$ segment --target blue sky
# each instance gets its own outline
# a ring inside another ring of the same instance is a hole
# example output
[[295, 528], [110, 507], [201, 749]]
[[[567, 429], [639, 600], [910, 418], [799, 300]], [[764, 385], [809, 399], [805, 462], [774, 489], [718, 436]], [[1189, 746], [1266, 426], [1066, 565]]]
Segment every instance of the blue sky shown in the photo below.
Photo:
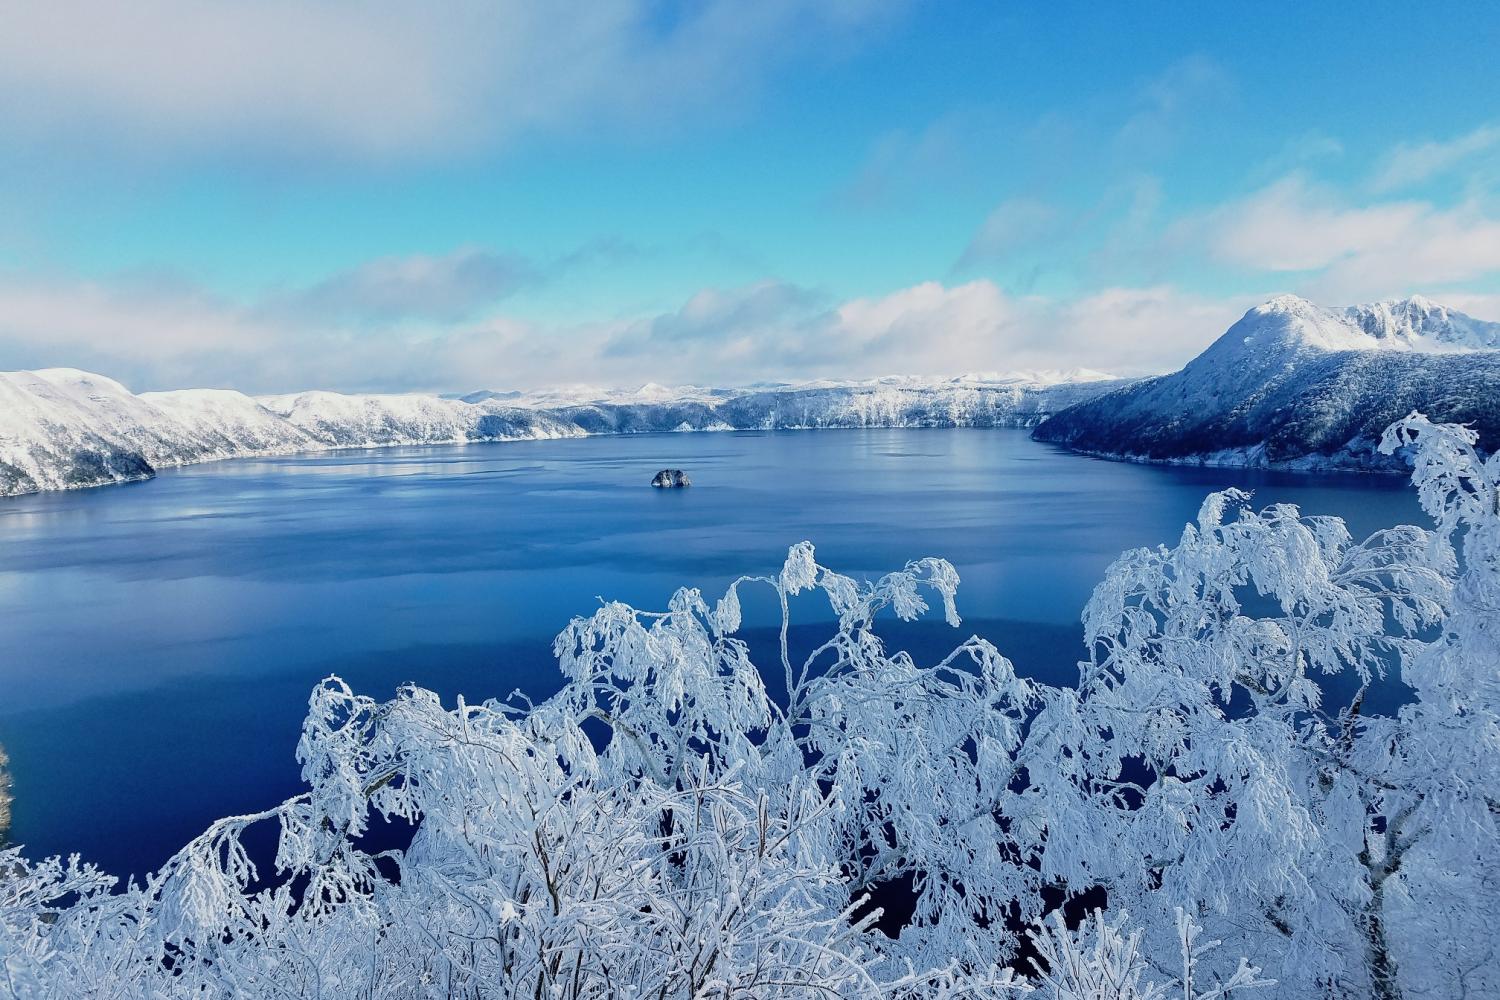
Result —
[[111, 373], [136, 389], [222, 384], [252, 391], [505, 388], [572, 383], [719, 382], [1050, 367], [1146, 372], [1179, 366], [1253, 303], [1287, 290], [1333, 305], [1419, 293], [1500, 320], [1500, 7], [1488, 4], [907, 4], [891, 0], [722, 2], [382, 3], [203, 0], [30, 0], [11, 11], [0, 54], [0, 369], [67, 364]]

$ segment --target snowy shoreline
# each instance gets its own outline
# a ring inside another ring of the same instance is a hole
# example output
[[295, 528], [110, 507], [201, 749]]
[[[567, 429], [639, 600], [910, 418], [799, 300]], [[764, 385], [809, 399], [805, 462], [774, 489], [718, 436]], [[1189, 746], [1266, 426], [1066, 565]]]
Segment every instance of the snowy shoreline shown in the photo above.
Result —
[[1333, 455], [1305, 455], [1282, 461], [1267, 459], [1262, 445], [1180, 456], [1153, 456], [1145, 454], [1103, 451], [1065, 445], [1037, 437], [1041, 443], [1052, 444], [1074, 454], [1102, 460], [1135, 464], [1191, 468], [1217, 468], [1279, 472], [1324, 474], [1339, 473], [1391, 476], [1410, 476], [1410, 466], [1402, 459], [1343, 450]]

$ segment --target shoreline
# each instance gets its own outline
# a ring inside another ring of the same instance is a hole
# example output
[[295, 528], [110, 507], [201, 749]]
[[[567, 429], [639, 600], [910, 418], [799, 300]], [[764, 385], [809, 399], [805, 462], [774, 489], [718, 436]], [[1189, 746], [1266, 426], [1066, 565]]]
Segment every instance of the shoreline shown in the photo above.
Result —
[[0, 491], [0, 502], [10, 498], [30, 497], [149, 482], [163, 471], [239, 460], [321, 455], [340, 452], [410, 448], [492, 445], [620, 437], [678, 434], [698, 434], [875, 430], [1033, 430], [1046, 418], [1029, 417], [989, 422], [869, 423], [832, 423], [824, 425], [807, 423], [743, 426], [723, 424], [701, 427], [684, 427], [595, 431], [584, 430], [574, 433], [410, 440], [367, 441], [280, 449], [265, 449], [227, 454], [216, 454], [153, 465], [149, 474], [135, 474], [19, 491]]
[[13, 492], [0, 491], [0, 500], [69, 492], [152, 481], [160, 471], [244, 459], [289, 457], [345, 451], [502, 444], [608, 437], [630, 437], [654, 434], [694, 434], [777, 431], [786, 432], [860, 430], [962, 429], [975, 430], [1029, 430], [1031, 439], [1083, 457], [1133, 464], [1193, 468], [1216, 468], [1306, 474], [1410, 475], [1408, 469], [1367, 462], [1340, 461], [1337, 456], [1310, 455], [1282, 461], [1265, 461], [1261, 446], [1181, 456], [1161, 457], [1089, 449], [1035, 437], [1035, 430], [1050, 417], [1029, 414], [1008, 420], [900, 423], [795, 423], [748, 426], [720, 424], [710, 426], [594, 431], [584, 429], [581, 433], [516, 435], [510, 436], [373, 441], [281, 449], [277, 448], [206, 456], [152, 466], [150, 474], [121, 476]]

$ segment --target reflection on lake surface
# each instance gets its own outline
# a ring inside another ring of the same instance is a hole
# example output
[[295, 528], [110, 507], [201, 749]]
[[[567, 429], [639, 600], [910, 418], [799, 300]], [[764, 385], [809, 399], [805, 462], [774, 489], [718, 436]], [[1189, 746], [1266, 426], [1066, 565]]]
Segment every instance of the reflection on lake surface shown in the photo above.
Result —
[[[1207, 492], [1232, 485], [1255, 490], [1257, 503], [1285, 501], [1347, 518], [1356, 537], [1397, 522], [1424, 523], [1412, 491], [1395, 478], [1139, 467], [1073, 456], [1001, 429], [685, 434], [351, 452], [229, 462], [169, 471], [152, 482], [0, 501], [0, 614], [7, 642], [0, 666], [0, 741], [11, 753], [15, 790], [13, 837], [31, 856], [76, 851], [118, 873], [153, 868], [214, 817], [262, 808], [298, 790], [294, 745], [309, 689], [333, 671], [377, 698], [409, 679], [451, 696], [502, 697], [518, 686], [543, 696], [555, 686], [550, 640], [572, 615], [589, 613], [600, 597], [660, 608], [677, 586], [698, 586], [711, 596], [739, 573], [775, 571], [793, 541], [811, 539], [823, 564], [852, 575], [876, 575], [924, 555], [944, 555], [960, 569], [962, 630], [933, 625], [895, 630], [892, 640], [934, 657], [975, 631], [994, 641], [1025, 673], [1068, 684], [1081, 649], [1077, 616], [1108, 563], [1124, 548], [1174, 541]], [[662, 467], [683, 468], [695, 484], [684, 491], [651, 489], [651, 476]], [[825, 610], [809, 602], [794, 611], [812, 634]], [[766, 623], [770, 607], [751, 600], [746, 623]]]

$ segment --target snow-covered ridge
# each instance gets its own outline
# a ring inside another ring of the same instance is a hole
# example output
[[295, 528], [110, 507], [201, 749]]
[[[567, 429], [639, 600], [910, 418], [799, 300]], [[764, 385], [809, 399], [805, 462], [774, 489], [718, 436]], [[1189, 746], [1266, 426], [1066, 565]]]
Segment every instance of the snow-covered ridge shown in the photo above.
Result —
[[947, 389], [1041, 389], [1060, 385], [1120, 381], [1118, 376], [1081, 367], [1065, 371], [1045, 369], [1008, 372], [973, 372], [951, 377], [892, 375], [857, 380], [819, 379], [800, 382], [763, 382], [730, 388], [693, 385], [667, 386], [650, 382], [635, 388], [612, 388], [580, 384], [528, 391], [479, 390], [456, 398], [469, 402], [494, 401], [533, 408], [551, 408], [597, 404], [611, 405], [676, 404], [692, 402], [713, 403], [730, 398], [768, 392], [796, 393], [817, 390], [844, 390], [864, 392], [881, 389], [936, 391]]
[[1345, 316], [1381, 344], [1437, 353], [1500, 349], [1500, 323], [1480, 320], [1431, 302], [1419, 295], [1402, 300], [1385, 301], [1345, 309]]
[[318, 391], [255, 398], [229, 389], [194, 389], [134, 394], [115, 380], [74, 368], [0, 373], [0, 496], [151, 478], [156, 469], [218, 459], [337, 448], [558, 438], [608, 433], [833, 427], [1032, 426], [1063, 408], [1123, 383], [1096, 372], [966, 375], [951, 379], [896, 377], [855, 382], [762, 385], [729, 389], [694, 387], [671, 389], [653, 384], [627, 391], [578, 387], [542, 393], [477, 392], [460, 398], [413, 394], [346, 394]]
[[1330, 309], [1287, 294], [1253, 309], [1179, 372], [1127, 386], [1057, 414], [1038, 427], [1035, 437], [1091, 454], [1167, 463], [1292, 468], [1402, 469], [1401, 459], [1378, 454], [1373, 446], [1383, 427], [1417, 409], [1440, 421], [1472, 423], [1488, 441], [1500, 431], [1500, 323], [1478, 320], [1419, 297]]
[[1281, 295], [1249, 311], [1234, 329], [1243, 329], [1243, 343], [1263, 351], [1274, 346], [1292, 346], [1329, 351], [1360, 350], [1392, 350], [1425, 353], [1457, 353], [1500, 349], [1500, 323], [1478, 320], [1418, 296], [1339, 308], [1326, 308], [1294, 295]]

